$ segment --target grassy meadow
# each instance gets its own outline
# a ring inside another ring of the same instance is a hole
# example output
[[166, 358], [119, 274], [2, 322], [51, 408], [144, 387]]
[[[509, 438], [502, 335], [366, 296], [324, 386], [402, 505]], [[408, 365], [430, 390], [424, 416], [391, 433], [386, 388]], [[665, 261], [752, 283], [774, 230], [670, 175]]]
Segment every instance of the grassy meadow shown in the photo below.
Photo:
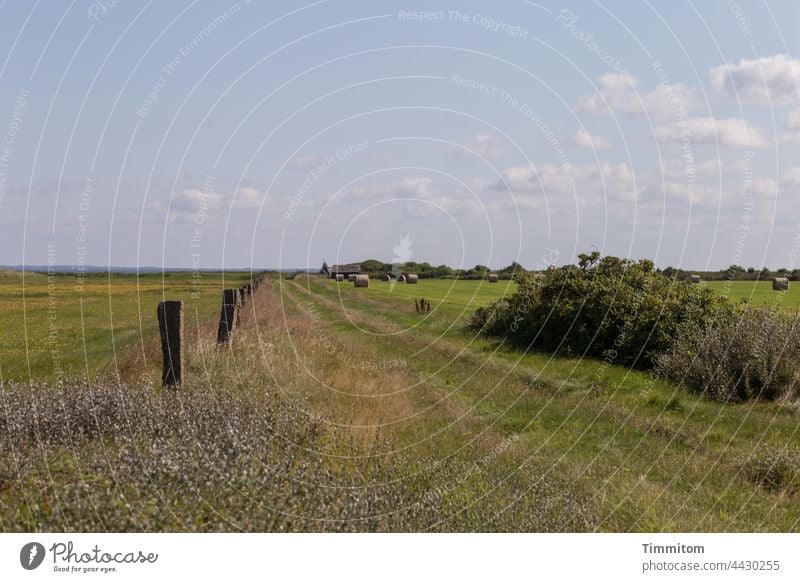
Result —
[[706, 285], [718, 293], [736, 302], [745, 301], [755, 307], [777, 307], [781, 309], [795, 311], [800, 308], [800, 283], [790, 282], [789, 291], [772, 291], [772, 281], [708, 281], [700, 284]]
[[75, 277], [68, 274], [23, 273], [16, 271], [1, 271], [0, 276], [0, 311], [3, 317], [3, 325], [0, 329], [0, 377], [5, 381], [22, 381], [55, 378], [60, 375], [69, 377], [84, 376], [92, 377], [99, 371], [118, 371], [133, 360], [148, 361], [148, 347], [158, 335], [156, 308], [160, 300], [179, 299], [184, 301], [187, 333], [192, 333], [193, 321], [202, 320], [218, 315], [221, 291], [224, 286], [238, 286], [250, 278], [249, 273], [203, 273], [199, 281], [193, 281], [191, 272], [140, 275], [110, 274], [87, 274], [80, 291]]
[[[0, 530], [149, 531], [793, 531], [800, 529], [800, 408], [793, 402], [718, 403], [656, 377], [604, 361], [513, 351], [497, 341], [465, 332], [463, 325], [474, 309], [513, 290], [512, 282], [421, 280], [417, 286], [373, 281], [367, 290], [321, 277], [299, 275], [262, 284], [246, 308], [230, 349], [219, 350], [213, 343], [222, 280], [208, 277], [208, 292], [191, 307], [187, 323], [195, 336], [186, 356], [186, 384], [177, 392], [159, 387], [155, 306], [162, 295], [161, 278], [112, 278], [98, 278], [94, 293], [91, 334], [92, 360], [97, 370], [112, 359], [110, 313], [122, 377], [34, 387], [6, 382], [0, 397], [0, 481]], [[187, 297], [186, 275], [171, 275], [169, 297]], [[416, 313], [413, 300], [425, 298], [432, 302], [431, 313]], [[47, 288], [34, 286], [26, 276], [26, 299]], [[43, 320], [28, 316], [28, 330], [42, 330]], [[63, 299], [58, 316], [66, 324], [69, 301]], [[83, 372], [81, 343], [76, 346], [76, 370]], [[80, 302], [76, 302], [73, 327], [80, 332]], [[3, 288], [4, 301], [13, 301], [13, 285]], [[35, 369], [48, 379], [47, 358]], [[4, 353], [4, 374], [15, 365]]]

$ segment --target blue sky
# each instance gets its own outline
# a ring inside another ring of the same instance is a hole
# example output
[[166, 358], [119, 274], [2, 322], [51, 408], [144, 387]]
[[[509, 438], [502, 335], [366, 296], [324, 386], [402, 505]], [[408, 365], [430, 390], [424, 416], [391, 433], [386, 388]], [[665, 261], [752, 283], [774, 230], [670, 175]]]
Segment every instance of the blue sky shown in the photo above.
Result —
[[0, 5], [0, 262], [118, 265], [297, 267], [372, 258], [500, 267], [515, 260], [529, 267], [572, 261], [577, 253], [596, 247], [603, 252], [689, 268], [720, 268], [732, 264], [799, 267], [795, 240], [800, 234], [800, 49], [794, 29], [800, 18], [798, 2], [602, 2], [341, 2], [145, 2], [101, 0], [52, 3], [7, 0]]

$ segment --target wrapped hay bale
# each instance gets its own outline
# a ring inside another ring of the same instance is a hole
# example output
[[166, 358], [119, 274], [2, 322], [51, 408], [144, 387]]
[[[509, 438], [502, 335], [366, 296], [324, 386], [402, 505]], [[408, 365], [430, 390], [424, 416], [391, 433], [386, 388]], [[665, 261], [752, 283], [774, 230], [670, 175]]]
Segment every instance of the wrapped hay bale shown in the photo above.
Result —
[[336, 274], [335, 277], [336, 282], [343, 282], [344, 280], [344, 276], [341, 274]]
[[368, 288], [369, 286], [369, 275], [356, 275], [354, 282], [355, 287], [359, 287]]
[[499, 278], [497, 274], [490, 274], [488, 277], [489, 284], [490, 283], [497, 283]]
[[386, 274], [385, 274], [381, 276], [381, 281], [387, 282], [391, 280], [391, 279], [390, 275]]
[[407, 275], [406, 280], [407, 284], [417, 284], [418, 282], [418, 275], [416, 274], [411, 274]]
[[397, 281], [400, 282], [406, 282], [406, 276], [402, 274], [398, 277]]
[[351, 282], [355, 282], [356, 280], [357, 275], [355, 274], [349, 274], [348, 277], [348, 281]]
[[773, 290], [788, 290], [789, 286], [789, 282], [788, 278], [783, 278], [777, 277], [773, 278], [772, 287]]
[[690, 282], [693, 283], [700, 283], [701, 281], [701, 277], [698, 275], [691, 275], [690, 278]]

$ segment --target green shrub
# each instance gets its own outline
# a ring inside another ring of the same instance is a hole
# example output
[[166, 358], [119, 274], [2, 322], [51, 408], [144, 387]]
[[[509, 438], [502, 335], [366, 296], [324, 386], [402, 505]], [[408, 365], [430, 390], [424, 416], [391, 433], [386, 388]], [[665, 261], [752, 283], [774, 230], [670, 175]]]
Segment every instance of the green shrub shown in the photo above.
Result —
[[521, 273], [517, 276], [518, 290], [514, 295], [476, 311], [469, 325], [485, 334], [504, 338], [512, 344], [527, 349], [531, 347], [563, 354], [601, 357], [611, 362], [645, 368], [652, 367], [655, 358], [669, 348], [679, 328], [685, 325], [702, 329], [721, 312], [733, 312], [730, 304], [707, 288], [668, 278], [657, 272], [652, 262], [647, 260], [634, 261], [610, 256], [603, 257], [597, 252], [579, 255], [579, 264], [550, 269], [540, 274]]
[[787, 396], [797, 396], [798, 365], [800, 361], [800, 317], [784, 315], [778, 312], [755, 308], [744, 307], [731, 314], [719, 317], [705, 328], [683, 325], [670, 349], [657, 358], [657, 365], [664, 375], [712, 398], [723, 401], [743, 401], [756, 398], [771, 399]]

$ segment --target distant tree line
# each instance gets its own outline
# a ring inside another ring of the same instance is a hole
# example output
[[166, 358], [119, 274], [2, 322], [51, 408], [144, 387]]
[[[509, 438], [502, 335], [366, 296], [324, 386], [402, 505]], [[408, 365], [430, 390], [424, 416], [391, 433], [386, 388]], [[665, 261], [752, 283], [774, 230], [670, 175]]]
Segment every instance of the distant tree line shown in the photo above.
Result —
[[359, 263], [362, 271], [374, 277], [386, 273], [400, 272], [405, 273], [416, 273], [421, 279], [434, 278], [449, 279], [453, 278], [466, 279], [484, 279], [490, 272], [498, 275], [500, 279], [510, 279], [516, 274], [527, 272], [522, 266], [514, 262], [500, 270], [492, 270], [484, 265], [477, 265], [468, 269], [455, 269], [445, 265], [434, 266], [427, 262], [416, 262], [410, 261], [396, 264], [370, 259]]
[[679, 269], [669, 266], [663, 269], [658, 269], [663, 275], [680, 280], [687, 279], [692, 275], [699, 275], [703, 280], [712, 281], [726, 280], [749, 281], [765, 281], [770, 280], [775, 277], [785, 277], [793, 281], [800, 281], [800, 269], [796, 269], [790, 270], [785, 268], [781, 268], [774, 270], [764, 267], [760, 269], [756, 269], [752, 267], [747, 268], [734, 264], [725, 269], [717, 271], [700, 271]]
[[[388, 263], [374, 259], [370, 259], [359, 263], [363, 272], [373, 276], [394, 272], [415, 273], [421, 278], [435, 278], [484, 279], [490, 272], [498, 275], [500, 279], [509, 279], [529, 271], [516, 262], [498, 270], [492, 270], [484, 265], [477, 265], [468, 269], [456, 269], [446, 265], [434, 266], [427, 262], [408, 262], [397, 264]], [[745, 281], [770, 280], [774, 277], [785, 277], [793, 281], [800, 281], [800, 269], [791, 270], [784, 268], [773, 270], [766, 267], [759, 269], [751, 267], [747, 268], [737, 265], [732, 265], [725, 269], [714, 271], [685, 270], [670, 266], [654, 270], [668, 278], [680, 280], [687, 280], [693, 275], [698, 275], [704, 280], [709, 281], [732, 280]]]

